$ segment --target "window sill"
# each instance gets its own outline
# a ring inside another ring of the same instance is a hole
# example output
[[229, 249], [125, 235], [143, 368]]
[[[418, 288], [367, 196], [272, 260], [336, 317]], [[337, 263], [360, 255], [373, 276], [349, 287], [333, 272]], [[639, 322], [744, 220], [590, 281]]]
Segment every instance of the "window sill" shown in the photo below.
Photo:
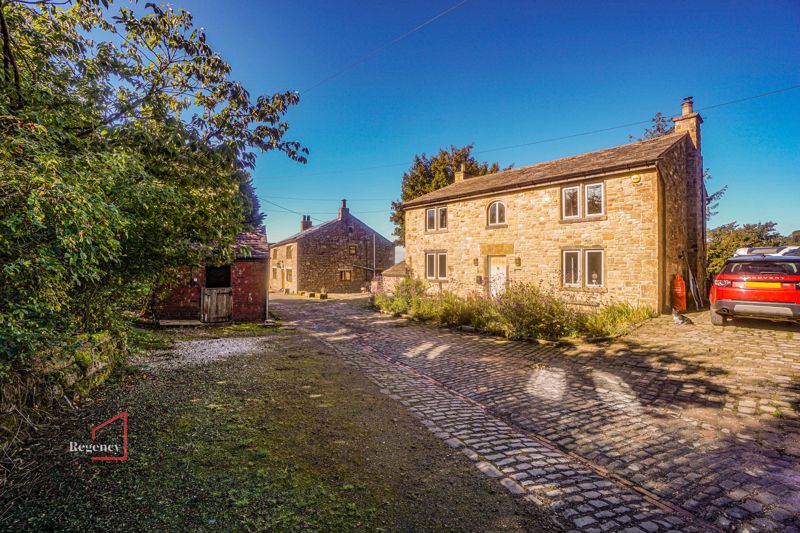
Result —
[[489, 230], [496, 229], [500, 229], [507, 228], [509, 224], [487, 224], [486, 228], [485, 229]]
[[561, 290], [571, 292], [594, 293], [607, 293], [608, 289], [605, 287], [571, 287], [561, 286]]
[[437, 230], [427, 230], [426, 229], [425, 234], [439, 234], [446, 233], [449, 231], [446, 229], [441, 229]]
[[598, 215], [594, 216], [590, 216], [586, 217], [561, 219], [558, 223], [565, 224], [578, 223], [583, 222], [600, 221], [604, 221], [608, 219], [607, 215]]
[[426, 281], [434, 283], [441, 283], [448, 282], [448, 279], [432, 278], [426, 278]]

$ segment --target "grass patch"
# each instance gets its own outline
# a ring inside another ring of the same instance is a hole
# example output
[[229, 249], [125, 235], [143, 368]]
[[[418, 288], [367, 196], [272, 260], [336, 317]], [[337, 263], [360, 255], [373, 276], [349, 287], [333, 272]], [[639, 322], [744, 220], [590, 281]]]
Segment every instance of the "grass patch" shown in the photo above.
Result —
[[643, 321], [657, 316], [651, 308], [633, 306], [623, 303], [617, 303], [601, 307], [595, 312], [580, 311], [562, 300], [553, 292], [534, 284], [522, 283], [512, 284], [500, 297], [489, 299], [474, 294], [465, 298], [446, 292], [427, 295], [427, 285], [422, 280], [411, 278], [401, 283], [392, 295], [381, 293], [375, 295], [373, 305], [379, 309], [394, 313], [407, 314], [419, 320], [430, 321], [446, 326], [469, 326], [488, 333], [502, 335], [511, 339], [556, 339], [575, 336], [594, 337], [610, 337], [624, 334]]

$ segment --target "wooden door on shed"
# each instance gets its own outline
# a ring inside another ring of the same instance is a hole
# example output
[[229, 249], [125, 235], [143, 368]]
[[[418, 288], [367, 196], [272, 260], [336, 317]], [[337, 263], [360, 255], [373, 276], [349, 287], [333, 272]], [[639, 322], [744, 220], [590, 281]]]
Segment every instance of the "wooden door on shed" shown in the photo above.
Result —
[[232, 312], [232, 288], [229, 287], [225, 288], [203, 288], [202, 295], [202, 321], [210, 323], [231, 321]]

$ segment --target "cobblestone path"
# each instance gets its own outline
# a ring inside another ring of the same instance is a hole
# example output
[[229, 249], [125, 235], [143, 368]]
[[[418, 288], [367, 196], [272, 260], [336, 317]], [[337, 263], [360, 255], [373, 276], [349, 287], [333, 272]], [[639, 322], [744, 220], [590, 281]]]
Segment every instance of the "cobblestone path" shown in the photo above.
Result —
[[[794, 340], [791, 331], [765, 329], [741, 333], [738, 328], [717, 332], [698, 322], [696, 329], [656, 319], [628, 337], [607, 346], [522, 343], [442, 329], [376, 313], [357, 300], [314, 301], [277, 296], [274, 307], [281, 318], [326, 341], [346, 360], [362, 369], [384, 392], [404, 405], [449, 446], [460, 448], [484, 474], [495, 478], [510, 491], [554, 508], [566, 528], [581, 531], [800, 531], [800, 433], [796, 419], [800, 361], [800, 338]], [[725, 335], [725, 342], [709, 343], [701, 335]]]

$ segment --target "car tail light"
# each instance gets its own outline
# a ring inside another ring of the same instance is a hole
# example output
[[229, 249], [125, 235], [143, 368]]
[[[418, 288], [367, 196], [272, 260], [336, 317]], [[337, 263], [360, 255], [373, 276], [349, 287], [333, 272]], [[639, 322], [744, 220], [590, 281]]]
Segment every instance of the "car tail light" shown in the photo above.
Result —
[[730, 280], [724, 279], [718, 279], [714, 281], [714, 285], [718, 287], [729, 287], [733, 284]]

